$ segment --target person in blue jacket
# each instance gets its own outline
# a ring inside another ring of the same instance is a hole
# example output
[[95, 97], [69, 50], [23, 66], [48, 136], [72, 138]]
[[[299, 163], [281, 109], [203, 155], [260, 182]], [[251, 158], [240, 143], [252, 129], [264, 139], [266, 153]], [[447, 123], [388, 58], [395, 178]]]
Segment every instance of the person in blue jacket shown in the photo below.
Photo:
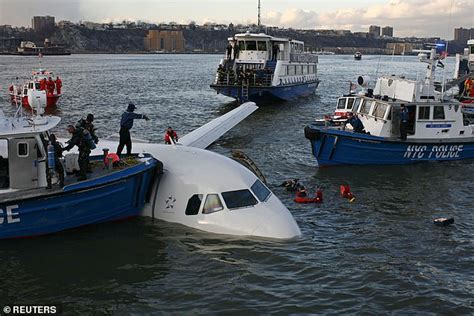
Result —
[[365, 132], [363, 123], [361, 121], [358, 117], [351, 112], [348, 112], [346, 124], [349, 123], [353, 127], [353, 131], [357, 133], [363, 133]]
[[150, 119], [146, 115], [134, 113], [136, 107], [133, 103], [129, 103], [127, 110], [123, 113], [121, 117], [120, 128], [119, 135], [120, 133], [120, 139], [116, 154], [120, 156], [124, 146], [126, 146], [127, 150], [127, 155], [131, 155], [132, 145], [130, 134], [130, 130], [133, 126], [134, 119], [144, 119], [148, 121]]
[[408, 110], [406, 108], [404, 104], [401, 104], [400, 109], [400, 123], [399, 127], [400, 133], [400, 139], [404, 141], [407, 140], [407, 128], [409, 116]]

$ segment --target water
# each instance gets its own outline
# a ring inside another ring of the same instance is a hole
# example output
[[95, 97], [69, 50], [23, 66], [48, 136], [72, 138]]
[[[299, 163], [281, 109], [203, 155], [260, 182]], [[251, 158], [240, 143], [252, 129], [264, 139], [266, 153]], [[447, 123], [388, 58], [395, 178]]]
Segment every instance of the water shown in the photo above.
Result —
[[[314, 96], [294, 102], [261, 108], [212, 146], [211, 150], [228, 155], [232, 149], [242, 150], [254, 160], [268, 179], [271, 188], [289, 208], [304, 233], [300, 239], [286, 242], [208, 234], [179, 225], [143, 218], [86, 227], [44, 237], [0, 242], [0, 304], [32, 304], [61, 303], [66, 314], [103, 313], [128, 314], [183, 313], [302, 314], [306, 313], [339, 314], [355, 313], [372, 314], [395, 313], [474, 314], [473, 183], [471, 179], [474, 167], [472, 163], [436, 163], [409, 166], [317, 168], [303, 133], [304, 126], [316, 116], [333, 111], [336, 97], [347, 91], [358, 75], [399, 74], [414, 78], [423, 75], [425, 66], [412, 57], [394, 57], [364, 56], [362, 61], [354, 61], [352, 56], [321, 56], [319, 68], [321, 84]], [[61, 57], [43, 57], [43, 67], [57, 72], [62, 77], [64, 94], [57, 112], [63, 119], [55, 134], [67, 136], [65, 127], [90, 112], [95, 114], [99, 137], [118, 132], [120, 115], [131, 101], [137, 105], [137, 112], [147, 114], [152, 121], [136, 121], [131, 135], [161, 142], [166, 126], [171, 125], [182, 135], [235, 107], [231, 99], [217, 94], [209, 88], [220, 56], [214, 55], [73, 55]], [[37, 66], [37, 59], [32, 57], [0, 56], [0, 103], [5, 113], [15, 113], [6, 95], [8, 85], [15, 76], [24, 76]], [[325, 203], [315, 205], [294, 204], [292, 196], [277, 185], [289, 178], [298, 178], [312, 190], [322, 185]], [[357, 199], [353, 204], [338, 196], [338, 185], [349, 183]], [[441, 216], [455, 217], [455, 225], [437, 228], [431, 220]], [[448, 60], [446, 78], [452, 75], [453, 61]]]

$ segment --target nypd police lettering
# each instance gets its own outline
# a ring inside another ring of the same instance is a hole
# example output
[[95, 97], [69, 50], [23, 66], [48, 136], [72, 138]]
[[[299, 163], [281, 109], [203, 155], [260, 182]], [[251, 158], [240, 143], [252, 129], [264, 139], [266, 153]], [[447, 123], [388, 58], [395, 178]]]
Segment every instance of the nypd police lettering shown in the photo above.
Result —
[[460, 154], [463, 150], [463, 145], [433, 145], [430, 150], [427, 145], [409, 145], [406, 150], [403, 157], [411, 159], [448, 159], [459, 158]]
[[17, 205], [9, 205], [11, 206], [6, 206], [5, 211], [1, 208], [0, 209], [0, 225], [6, 223], [10, 224], [20, 222], [19, 213], [12, 210], [17, 209], [20, 207]]

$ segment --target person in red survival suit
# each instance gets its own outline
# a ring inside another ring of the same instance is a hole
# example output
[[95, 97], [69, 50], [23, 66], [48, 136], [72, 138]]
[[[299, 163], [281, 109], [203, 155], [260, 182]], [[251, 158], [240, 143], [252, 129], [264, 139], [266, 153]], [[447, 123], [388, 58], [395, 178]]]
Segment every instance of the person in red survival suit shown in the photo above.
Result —
[[47, 83], [47, 88], [48, 94], [52, 95], [54, 92], [55, 86], [54, 82], [50, 76]]
[[60, 95], [61, 94], [62, 82], [59, 77], [58, 75], [55, 81], [56, 89], [58, 95]]
[[165, 143], [167, 144], [171, 144], [171, 138], [175, 144], [178, 140], [178, 137], [176, 132], [170, 127], [168, 127], [165, 134], [164, 139]]
[[46, 84], [47, 86], [46, 79], [44, 78], [40, 80], [40, 90], [46, 90]]

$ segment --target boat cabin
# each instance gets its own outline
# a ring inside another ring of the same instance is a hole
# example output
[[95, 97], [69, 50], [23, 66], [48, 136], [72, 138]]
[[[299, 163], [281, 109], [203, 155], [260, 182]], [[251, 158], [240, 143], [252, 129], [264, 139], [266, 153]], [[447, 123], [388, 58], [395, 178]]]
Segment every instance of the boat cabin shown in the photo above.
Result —
[[50, 117], [31, 120], [14, 119], [10, 120], [4, 119], [0, 121], [0, 190], [19, 190], [39, 188], [47, 186], [47, 154], [45, 146], [48, 140], [48, 131], [59, 123], [60, 119], [56, 117]]
[[462, 110], [461, 104], [457, 102], [448, 102], [444, 103], [434, 102], [408, 102], [398, 101], [394, 102], [362, 96], [358, 96], [353, 102], [354, 111], [362, 122], [367, 132], [374, 136], [393, 138], [398, 138], [400, 135], [399, 127], [400, 123], [400, 108], [403, 103], [409, 112], [408, 131], [408, 137], [415, 139], [432, 139], [462, 137], [474, 137], [473, 125], [470, 124]]

